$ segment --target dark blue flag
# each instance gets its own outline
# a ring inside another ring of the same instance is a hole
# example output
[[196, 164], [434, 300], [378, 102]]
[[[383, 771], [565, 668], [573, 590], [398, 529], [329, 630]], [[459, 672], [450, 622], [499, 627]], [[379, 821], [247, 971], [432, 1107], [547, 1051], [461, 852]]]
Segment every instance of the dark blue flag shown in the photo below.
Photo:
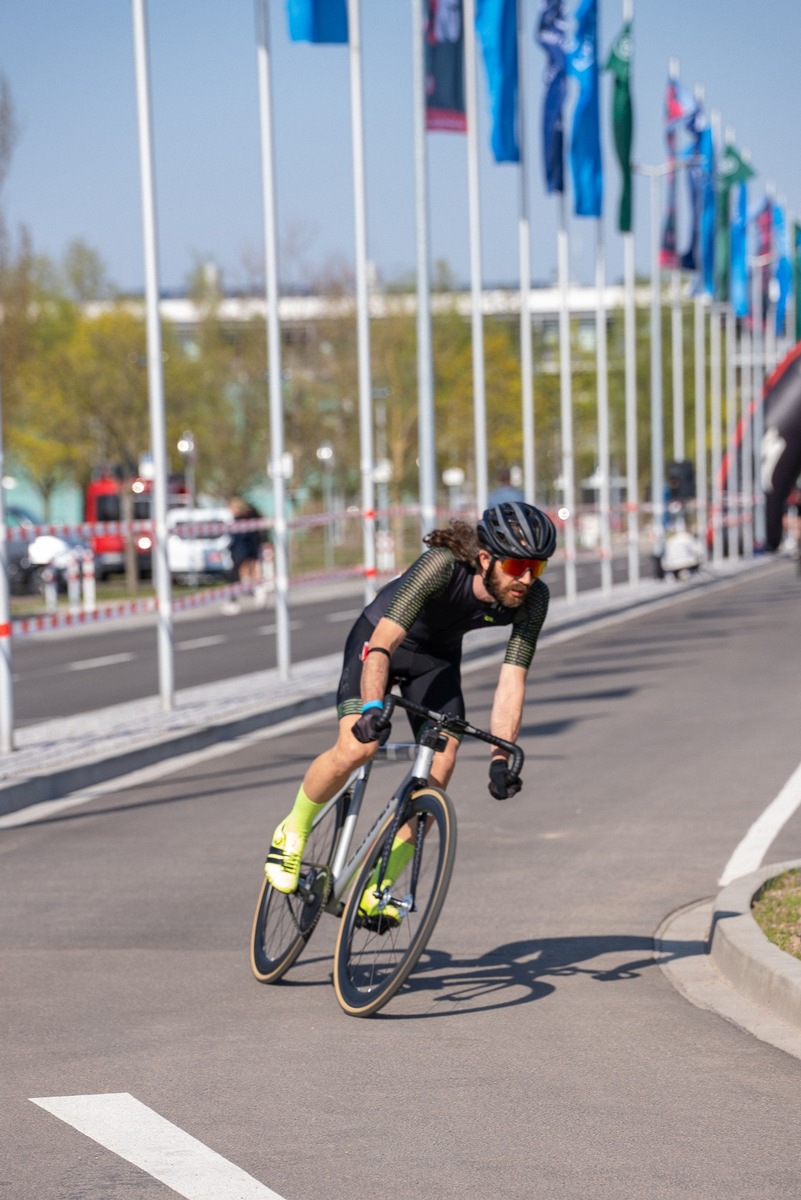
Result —
[[603, 177], [599, 117], [599, 83], [597, 45], [597, 0], [580, 0], [576, 15], [576, 41], [568, 57], [569, 72], [578, 80], [579, 93], [574, 113], [570, 153], [574, 193], [574, 207], [577, 216], [599, 217], [602, 213], [603, 193]]
[[290, 41], [302, 42], [343, 44], [348, 42], [347, 0], [287, 0], [287, 11]]
[[432, 131], [464, 133], [466, 129], [466, 111], [464, 89], [464, 29], [462, 0], [426, 0], [427, 19], [424, 40], [425, 53], [426, 129]]
[[518, 68], [516, 0], [478, 0], [476, 10], [476, 29], [482, 44], [490, 101], [492, 120], [491, 148], [496, 162], [520, 162], [517, 133]]
[[549, 193], [564, 193], [564, 128], [563, 111], [566, 92], [566, 21], [564, 13], [563, 0], [544, 0], [536, 37], [537, 42], [546, 52], [548, 59], [544, 75], [545, 89], [543, 105], [543, 151], [546, 188]]
[[706, 121], [698, 133], [697, 153], [701, 160], [702, 181], [701, 186], [701, 230], [700, 241], [703, 290], [710, 295], [714, 294], [715, 284], [716, 210], [715, 167], [714, 144], [711, 129]]

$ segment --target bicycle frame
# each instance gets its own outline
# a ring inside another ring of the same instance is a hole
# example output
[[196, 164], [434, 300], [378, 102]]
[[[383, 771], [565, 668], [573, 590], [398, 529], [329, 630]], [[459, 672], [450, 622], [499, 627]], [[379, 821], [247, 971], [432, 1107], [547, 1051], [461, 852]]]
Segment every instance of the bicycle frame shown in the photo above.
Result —
[[374, 758], [355, 770], [343, 787], [326, 805], [315, 821], [315, 826], [344, 795], [348, 798], [337, 839], [332, 865], [332, 889], [325, 911], [338, 915], [344, 906], [344, 897], [350, 883], [383, 823], [393, 808], [399, 809], [412, 787], [428, 781], [435, 751], [432, 747], [410, 743], [389, 743], [378, 748], [378, 755], [388, 760], [413, 759], [413, 763], [398, 787], [352, 854], [348, 857], [364, 795], [374, 762]]
[[[513, 768], [518, 774], [522, 766], [523, 754], [519, 747], [478, 730], [462, 719], [424, 709], [390, 694], [387, 698], [387, 716], [391, 716], [395, 704], [434, 720], [417, 743], [389, 743], [378, 747], [377, 754], [388, 760], [413, 759], [412, 764], [400, 784], [352, 854], [348, 857], [362, 803], [375, 758], [354, 770], [342, 788], [326, 803], [314, 822], [315, 827], [343, 797], [348, 798], [336, 839], [331, 869], [331, 890], [324, 911], [339, 916], [344, 908], [346, 891], [390, 812], [396, 811], [395, 833], [400, 825], [403, 808], [411, 792], [428, 784], [435, 754], [444, 747], [443, 730], [458, 731], [505, 748], [511, 752]], [[414, 876], [419, 868], [420, 837], [416, 841]]]

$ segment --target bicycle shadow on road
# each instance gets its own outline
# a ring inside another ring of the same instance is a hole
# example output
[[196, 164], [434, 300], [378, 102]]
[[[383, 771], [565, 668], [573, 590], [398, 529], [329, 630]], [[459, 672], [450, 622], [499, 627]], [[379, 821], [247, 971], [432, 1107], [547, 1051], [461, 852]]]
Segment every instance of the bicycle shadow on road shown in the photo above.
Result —
[[378, 1019], [413, 1019], [467, 1015], [520, 1005], [543, 999], [557, 991], [558, 981], [583, 976], [595, 982], [614, 983], [638, 980], [645, 970], [669, 962], [706, 953], [706, 943], [699, 941], [661, 941], [657, 960], [655, 943], [651, 937], [628, 935], [600, 935], [596, 936], [536, 939], [508, 943], [485, 953], [476, 959], [459, 959], [444, 951], [427, 949], [421, 958], [401, 994], [424, 1000], [428, 994], [432, 1006], [422, 1012], [402, 1013], [390, 1011], [378, 1015]]

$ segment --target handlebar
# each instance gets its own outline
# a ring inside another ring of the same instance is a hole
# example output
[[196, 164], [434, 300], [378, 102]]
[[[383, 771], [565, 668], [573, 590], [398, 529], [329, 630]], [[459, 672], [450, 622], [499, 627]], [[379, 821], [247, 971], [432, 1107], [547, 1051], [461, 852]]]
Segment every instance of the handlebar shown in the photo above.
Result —
[[384, 716], [389, 722], [395, 707], [400, 707], [430, 721], [435, 728], [442, 730], [469, 736], [507, 751], [510, 755], [509, 769], [516, 775], [520, 776], [525, 759], [524, 752], [518, 744], [507, 741], [472, 725], [463, 718], [454, 714], [442, 713], [423, 707], [395, 694], [388, 694], [384, 701]]

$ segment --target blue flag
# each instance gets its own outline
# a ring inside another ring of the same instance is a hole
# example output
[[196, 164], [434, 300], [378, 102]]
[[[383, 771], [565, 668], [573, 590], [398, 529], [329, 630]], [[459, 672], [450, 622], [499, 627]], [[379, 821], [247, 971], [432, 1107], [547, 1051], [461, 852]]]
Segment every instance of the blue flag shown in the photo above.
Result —
[[787, 303], [792, 286], [792, 269], [788, 252], [788, 242], [785, 216], [781, 206], [776, 203], [773, 207], [773, 242], [776, 256], [775, 269], [775, 278], [778, 284], [778, 294], [776, 303], [775, 322], [776, 336], [782, 336], [785, 329]]
[[287, 0], [287, 11], [290, 41], [298, 42], [346, 44], [348, 40], [347, 0]]
[[696, 152], [701, 160], [702, 179], [701, 184], [701, 233], [700, 240], [703, 289], [709, 295], [714, 295], [716, 231], [716, 203], [714, 143], [711, 128], [705, 122], [699, 133]]
[[476, 29], [482, 44], [490, 101], [492, 120], [491, 148], [496, 162], [520, 162], [517, 133], [518, 70], [516, 0], [478, 0], [476, 10]]
[[544, 74], [545, 90], [543, 105], [543, 151], [546, 188], [549, 193], [564, 193], [564, 127], [563, 110], [566, 92], [566, 21], [562, 0], [544, 0], [536, 37], [538, 44], [545, 50], [548, 60]]
[[599, 217], [602, 213], [603, 193], [603, 177], [599, 117], [599, 96], [597, 42], [597, 0], [580, 0], [576, 15], [576, 40], [568, 58], [569, 72], [578, 80], [579, 93], [574, 113], [570, 154], [574, 191], [575, 212], [577, 216]]
[[747, 183], [740, 182], [735, 215], [731, 228], [731, 263], [730, 298], [735, 315], [741, 319], [749, 314], [749, 294], [747, 256]]

